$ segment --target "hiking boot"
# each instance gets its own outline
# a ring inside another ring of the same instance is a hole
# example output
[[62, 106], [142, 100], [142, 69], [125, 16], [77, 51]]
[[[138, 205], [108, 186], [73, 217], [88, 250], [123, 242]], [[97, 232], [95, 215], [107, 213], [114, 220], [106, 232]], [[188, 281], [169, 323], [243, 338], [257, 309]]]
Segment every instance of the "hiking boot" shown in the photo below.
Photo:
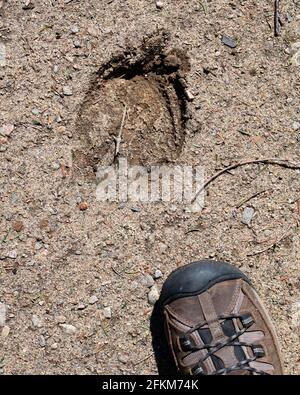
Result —
[[270, 319], [257, 294], [246, 275], [233, 266], [223, 262], [209, 261], [201, 261], [192, 263], [176, 270], [169, 276], [164, 285], [160, 296], [163, 312], [166, 336], [177, 367], [181, 373], [188, 375], [248, 375], [283, 374], [278, 342]]

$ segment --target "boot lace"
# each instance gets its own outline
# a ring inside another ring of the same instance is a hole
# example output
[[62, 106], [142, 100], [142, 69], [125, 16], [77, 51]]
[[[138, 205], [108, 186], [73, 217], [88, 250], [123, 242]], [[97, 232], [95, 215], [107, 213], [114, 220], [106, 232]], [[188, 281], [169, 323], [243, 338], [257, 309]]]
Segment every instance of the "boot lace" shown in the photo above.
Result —
[[[249, 347], [252, 349], [254, 357], [247, 358], [231, 366], [216, 370], [208, 375], [225, 375], [231, 372], [244, 370], [259, 375], [268, 375], [270, 374], [262, 370], [259, 370], [251, 366], [250, 363], [256, 361], [257, 359], [266, 356], [262, 346], [258, 344], [253, 344], [239, 341], [239, 337], [242, 335], [253, 325], [254, 321], [251, 314], [239, 315], [232, 314], [227, 316], [223, 315], [218, 316], [216, 320], [202, 322], [196, 325], [187, 331], [184, 336], [180, 337], [180, 342], [182, 350], [192, 353], [196, 351], [205, 350], [207, 351], [206, 355], [198, 361], [197, 365], [192, 368], [192, 375], [203, 375], [204, 371], [202, 367], [204, 362], [222, 348], [230, 346]], [[193, 345], [192, 339], [189, 337], [192, 333], [216, 321], [223, 322], [226, 320], [231, 320], [234, 319], [239, 319], [242, 324], [243, 328], [236, 332], [232, 335], [221, 341], [203, 345], [202, 347]]]

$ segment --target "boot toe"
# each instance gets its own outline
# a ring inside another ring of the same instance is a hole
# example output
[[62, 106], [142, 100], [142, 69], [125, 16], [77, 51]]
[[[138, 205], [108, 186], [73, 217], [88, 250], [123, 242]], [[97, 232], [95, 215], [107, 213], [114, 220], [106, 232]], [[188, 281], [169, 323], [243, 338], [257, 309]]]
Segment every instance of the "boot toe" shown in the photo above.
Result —
[[234, 266], [225, 262], [208, 260], [203, 260], [201, 261], [193, 262], [174, 271], [167, 279], [163, 286], [160, 298], [161, 304], [166, 304], [176, 299], [184, 297], [196, 295], [204, 292], [217, 283], [224, 281], [242, 278], [244, 280], [250, 284], [250, 281], [247, 276]]

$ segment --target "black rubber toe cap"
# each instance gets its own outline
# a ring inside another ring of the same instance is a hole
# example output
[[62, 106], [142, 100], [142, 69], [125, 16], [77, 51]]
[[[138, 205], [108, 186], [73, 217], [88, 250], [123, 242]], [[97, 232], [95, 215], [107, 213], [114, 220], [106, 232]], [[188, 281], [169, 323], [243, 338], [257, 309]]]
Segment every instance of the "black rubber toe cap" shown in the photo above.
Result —
[[163, 286], [160, 298], [161, 304], [167, 304], [174, 300], [184, 297], [200, 294], [207, 290], [215, 284], [223, 281], [237, 279], [241, 278], [250, 284], [250, 281], [247, 276], [234, 266], [224, 262], [205, 260], [202, 261], [194, 262], [176, 270], [168, 277]]

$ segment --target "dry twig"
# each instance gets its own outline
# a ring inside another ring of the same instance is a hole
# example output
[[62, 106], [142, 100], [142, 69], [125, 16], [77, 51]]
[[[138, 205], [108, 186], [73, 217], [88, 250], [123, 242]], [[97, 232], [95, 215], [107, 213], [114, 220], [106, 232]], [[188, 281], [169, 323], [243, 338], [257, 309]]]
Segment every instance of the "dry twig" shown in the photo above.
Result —
[[275, 0], [275, 4], [274, 5], [275, 9], [274, 14], [274, 33], [275, 37], [279, 36], [280, 35], [280, 31], [281, 29], [282, 23], [280, 15], [280, 0]]
[[248, 197], [241, 200], [236, 206], [236, 208], [239, 208], [246, 203], [258, 196], [270, 190], [263, 190], [261, 191], [260, 191]]
[[115, 160], [118, 156], [120, 151], [120, 146], [122, 139], [122, 134], [125, 122], [125, 120], [127, 112], [127, 105], [125, 105], [123, 115], [121, 124], [119, 132], [118, 137], [115, 137], [116, 146], [115, 149]]
[[153, 352], [149, 354], [149, 355], [142, 359], [132, 364], [135, 366], [136, 366], [141, 363], [146, 361], [147, 360], [151, 357], [152, 357], [153, 353]]
[[271, 158], [269, 159], [264, 159], [250, 160], [242, 162], [239, 162], [230, 166], [225, 168], [218, 172], [205, 182], [203, 186], [197, 191], [191, 203], [194, 203], [200, 194], [209, 184], [225, 173], [237, 168], [240, 167], [253, 164], [265, 164], [269, 165], [280, 166], [286, 168], [297, 170], [300, 170], [300, 164], [296, 164], [284, 159], [277, 159]]
[[247, 256], [253, 256], [261, 254], [277, 247], [280, 243], [282, 241], [288, 237], [289, 235], [290, 237], [290, 233], [286, 233], [282, 236], [275, 242], [273, 244], [262, 250], [253, 252], [254, 253], [247, 254]]

